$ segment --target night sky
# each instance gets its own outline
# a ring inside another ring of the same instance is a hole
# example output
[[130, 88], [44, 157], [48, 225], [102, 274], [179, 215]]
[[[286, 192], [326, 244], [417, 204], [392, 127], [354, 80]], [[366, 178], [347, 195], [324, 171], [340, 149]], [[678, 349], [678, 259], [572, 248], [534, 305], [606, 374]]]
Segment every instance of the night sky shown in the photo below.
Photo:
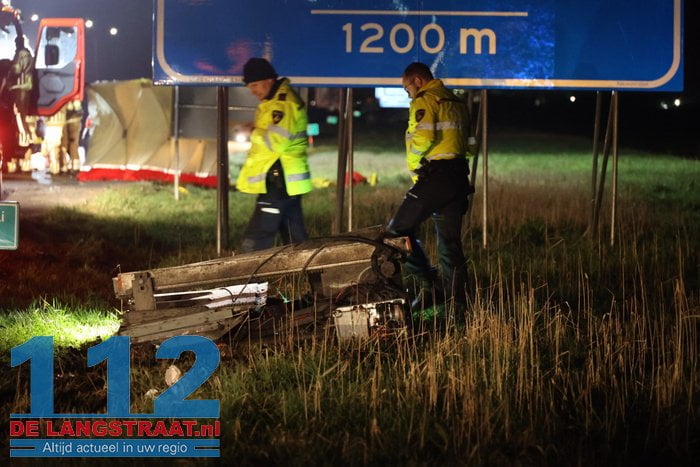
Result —
[[[81, 17], [93, 20], [94, 26], [86, 31], [86, 77], [89, 82], [100, 80], [118, 80], [151, 77], [152, 31], [153, 2], [149, 0], [13, 0], [13, 6], [22, 10], [25, 32], [32, 43], [36, 36], [36, 24], [31, 21], [31, 14], [36, 13], [43, 17]], [[698, 1], [686, 0], [684, 4], [685, 29], [684, 46], [684, 92], [670, 94], [654, 92], [626, 92], [621, 94], [621, 120], [626, 123], [625, 127], [637, 129], [636, 134], [627, 136], [626, 141], [657, 142], [653, 135], [660, 130], [667, 134], [664, 138], [687, 139], [690, 145], [684, 146], [682, 152], [700, 158], [700, 144], [692, 141], [697, 126], [690, 123], [700, 116], [700, 70], [696, 43], [700, 43], [698, 28], [694, 27], [698, 13]], [[492, 101], [495, 110], [489, 114], [495, 119], [499, 119], [499, 105], [512, 119], [507, 124], [540, 124], [544, 126], [552, 126], [563, 122], [558, 116], [561, 112], [571, 113], [567, 95], [562, 91], [532, 90], [495, 91]], [[542, 120], [533, 118], [532, 103], [542, 96], [551, 104]], [[662, 99], [671, 100], [676, 97], [681, 97], [683, 104], [682, 108], [664, 112], [660, 111], [659, 104]], [[580, 123], [575, 118], [571, 120], [572, 129], [580, 124], [588, 132], [591, 111], [587, 110]], [[108, 34], [111, 27], [118, 27], [119, 33], [115, 36]], [[579, 102], [586, 103], [592, 100], [592, 91]]]
[[[153, 0], [13, 0], [12, 5], [22, 11], [24, 31], [32, 44], [36, 41], [36, 24], [30, 20], [32, 14], [36, 13], [41, 17], [80, 17], [94, 21], [94, 26], [86, 31], [86, 78], [88, 82], [103, 80], [120, 80], [147, 77], [151, 77], [152, 22]], [[113, 36], [108, 32], [111, 27], [118, 27], [118, 34]]]

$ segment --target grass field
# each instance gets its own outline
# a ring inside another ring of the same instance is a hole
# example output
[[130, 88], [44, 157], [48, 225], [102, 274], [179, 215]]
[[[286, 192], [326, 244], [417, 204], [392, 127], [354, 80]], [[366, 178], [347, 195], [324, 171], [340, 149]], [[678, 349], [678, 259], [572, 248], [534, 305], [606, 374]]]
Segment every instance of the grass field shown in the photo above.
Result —
[[[591, 154], [588, 141], [550, 136], [510, 134], [493, 139], [489, 161], [488, 248], [483, 248], [482, 186], [480, 178], [464, 241], [470, 271], [468, 316], [465, 325], [428, 327], [425, 331], [394, 339], [339, 345], [331, 338], [301, 342], [289, 337], [272, 346], [221, 344], [222, 362], [215, 375], [193, 397], [221, 400], [222, 457], [239, 464], [515, 464], [526, 465], [689, 464], [700, 455], [698, 346], [700, 342], [700, 160], [625, 151], [621, 152], [616, 242], [609, 245], [610, 191], [606, 190], [599, 231], [587, 231], [591, 202]], [[105, 367], [85, 368], [86, 347], [115, 331], [119, 305], [112, 297], [111, 278], [117, 272], [187, 263], [215, 257], [215, 192], [193, 187], [176, 203], [169, 186], [134, 184], [107, 191], [80, 209], [56, 209], [24, 229], [23, 250], [0, 257], [0, 267], [12, 270], [11, 281], [0, 283], [4, 315], [0, 319], [0, 347], [2, 418], [28, 409], [28, 367], [9, 368], [9, 349], [31, 336], [49, 333], [57, 336], [55, 412], [88, 412], [105, 410]], [[365, 176], [378, 172], [379, 185], [355, 187], [356, 227], [384, 224], [400, 202], [408, 184], [401, 152], [382, 150], [373, 138], [370, 144], [358, 144], [355, 168]], [[165, 390], [163, 374], [172, 361], [155, 361], [152, 350], [138, 350], [132, 357], [131, 412], [151, 411], [148, 389]], [[333, 216], [335, 189], [316, 189], [303, 200], [307, 226], [312, 236], [328, 236]], [[233, 192], [230, 199], [231, 245], [235, 250], [253, 205], [253, 197]], [[335, 148], [322, 144], [309, 157], [314, 177], [335, 179]], [[430, 255], [435, 256], [434, 236], [429, 225], [423, 230]], [[186, 358], [177, 364], [186, 369], [192, 362]]]

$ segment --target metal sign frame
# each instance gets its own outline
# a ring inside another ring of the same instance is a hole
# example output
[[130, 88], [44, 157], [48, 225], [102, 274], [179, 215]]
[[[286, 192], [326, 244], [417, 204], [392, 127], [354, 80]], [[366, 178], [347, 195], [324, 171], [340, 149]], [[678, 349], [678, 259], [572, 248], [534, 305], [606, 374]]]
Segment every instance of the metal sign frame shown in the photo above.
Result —
[[683, 0], [653, 0], [639, 4], [631, 0], [622, 0], [613, 4], [600, 0], [561, 3], [554, 0], [474, 0], [465, 5], [458, 0], [405, 0], [397, 7], [389, 0], [288, 0], [282, 4], [275, 0], [185, 2], [173, 0], [156, 0], [153, 57], [155, 84], [210, 85], [240, 85], [242, 64], [253, 55], [266, 57], [297, 86], [400, 86], [400, 72], [411, 61], [429, 63], [448, 86], [480, 88], [613, 89], [680, 91], [683, 85]]

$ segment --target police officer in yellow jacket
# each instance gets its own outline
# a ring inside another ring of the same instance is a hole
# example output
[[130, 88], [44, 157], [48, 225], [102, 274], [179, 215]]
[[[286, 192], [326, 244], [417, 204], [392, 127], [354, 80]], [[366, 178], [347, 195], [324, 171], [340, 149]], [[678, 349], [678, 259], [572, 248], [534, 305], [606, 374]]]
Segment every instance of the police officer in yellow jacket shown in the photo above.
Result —
[[310, 191], [312, 187], [306, 151], [308, 143], [306, 132], [307, 116], [304, 103], [291, 87], [288, 79], [279, 77], [267, 59], [252, 58], [244, 65], [243, 80], [247, 87], [261, 101], [255, 113], [255, 125], [251, 137], [251, 148], [238, 177], [236, 186], [239, 191], [258, 195], [255, 210], [243, 236], [241, 252], [249, 252], [273, 247], [278, 232], [284, 244], [301, 242], [308, 238], [304, 225], [301, 204], [301, 195]]
[[[411, 98], [408, 127], [406, 133], [406, 152], [407, 164], [414, 182], [388, 227], [391, 234], [408, 236], [412, 244], [412, 251], [407, 260], [406, 267], [408, 272], [418, 277], [421, 282], [421, 289], [412, 304], [413, 310], [428, 308], [448, 299], [453, 299], [455, 309], [463, 313], [466, 301], [466, 264], [461, 241], [461, 223], [468, 206], [468, 196], [473, 190], [469, 182], [468, 154], [469, 116], [466, 103], [445, 87], [441, 81], [434, 78], [429, 68], [423, 63], [415, 62], [407, 67], [402, 77], [403, 86]], [[439, 263], [443, 281], [436, 281], [437, 276], [416, 236], [418, 226], [429, 217], [433, 218], [437, 235]]]

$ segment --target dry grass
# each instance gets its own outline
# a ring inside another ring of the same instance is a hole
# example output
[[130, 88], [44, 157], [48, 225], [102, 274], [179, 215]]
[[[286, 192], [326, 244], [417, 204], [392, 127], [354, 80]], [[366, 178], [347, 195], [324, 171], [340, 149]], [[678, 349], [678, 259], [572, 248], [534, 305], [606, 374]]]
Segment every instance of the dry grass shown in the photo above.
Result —
[[[690, 464], [700, 454], [698, 353], [700, 309], [700, 218], [684, 204], [662, 201], [632, 185], [624, 185], [618, 209], [618, 234], [615, 246], [609, 246], [609, 208], [604, 209], [600, 231], [586, 233], [590, 202], [587, 185], [565, 177], [514, 181], [505, 177], [490, 184], [489, 248], [481, 248], [481, 196], [478, 192], [464, 240], [471, 269], [468, 317], [463, 325], [427, 323], [415, 333], [339, 346], [332, 337], [301, 341], [292, 334], [282, 336], [273, 344], [262, 346], [252, 342], [232, 347], [222, 343], [223, 362], [215, 375], [193, 397], [220, 399], [223, 428], [222, 453], [226, 459], [244, 464], [468, 464], [525, 465]], [[57, 411], [84, 411], [104, 404], [104, 368], [57, 387]], [[149, 388], [164, 390], [163, 373], [170, 362], [156, 362], [150, 353], [135, 353], [132, 365], [132, 412], [150, 411], [153, 403], [144, 397]], [[391, 186], [357, 189], [357, 225], [382, 224], [401, 200], [403, 188]], [[329, 232], [331, 194], [319, 190], [304, 200], [310, 230], [319, 235]], [[25, 369], [12, 369], [11, 387], [2, 386], [5, 413], [26, 408], [27, 375]], [[691, 186], [692, 173], [677, 173], [679, 186]], [[70, 366], [75, 374], [86, 374], [75, 355]], [[426, 227], [427, 245], [434, 244], [430, 228]]]

